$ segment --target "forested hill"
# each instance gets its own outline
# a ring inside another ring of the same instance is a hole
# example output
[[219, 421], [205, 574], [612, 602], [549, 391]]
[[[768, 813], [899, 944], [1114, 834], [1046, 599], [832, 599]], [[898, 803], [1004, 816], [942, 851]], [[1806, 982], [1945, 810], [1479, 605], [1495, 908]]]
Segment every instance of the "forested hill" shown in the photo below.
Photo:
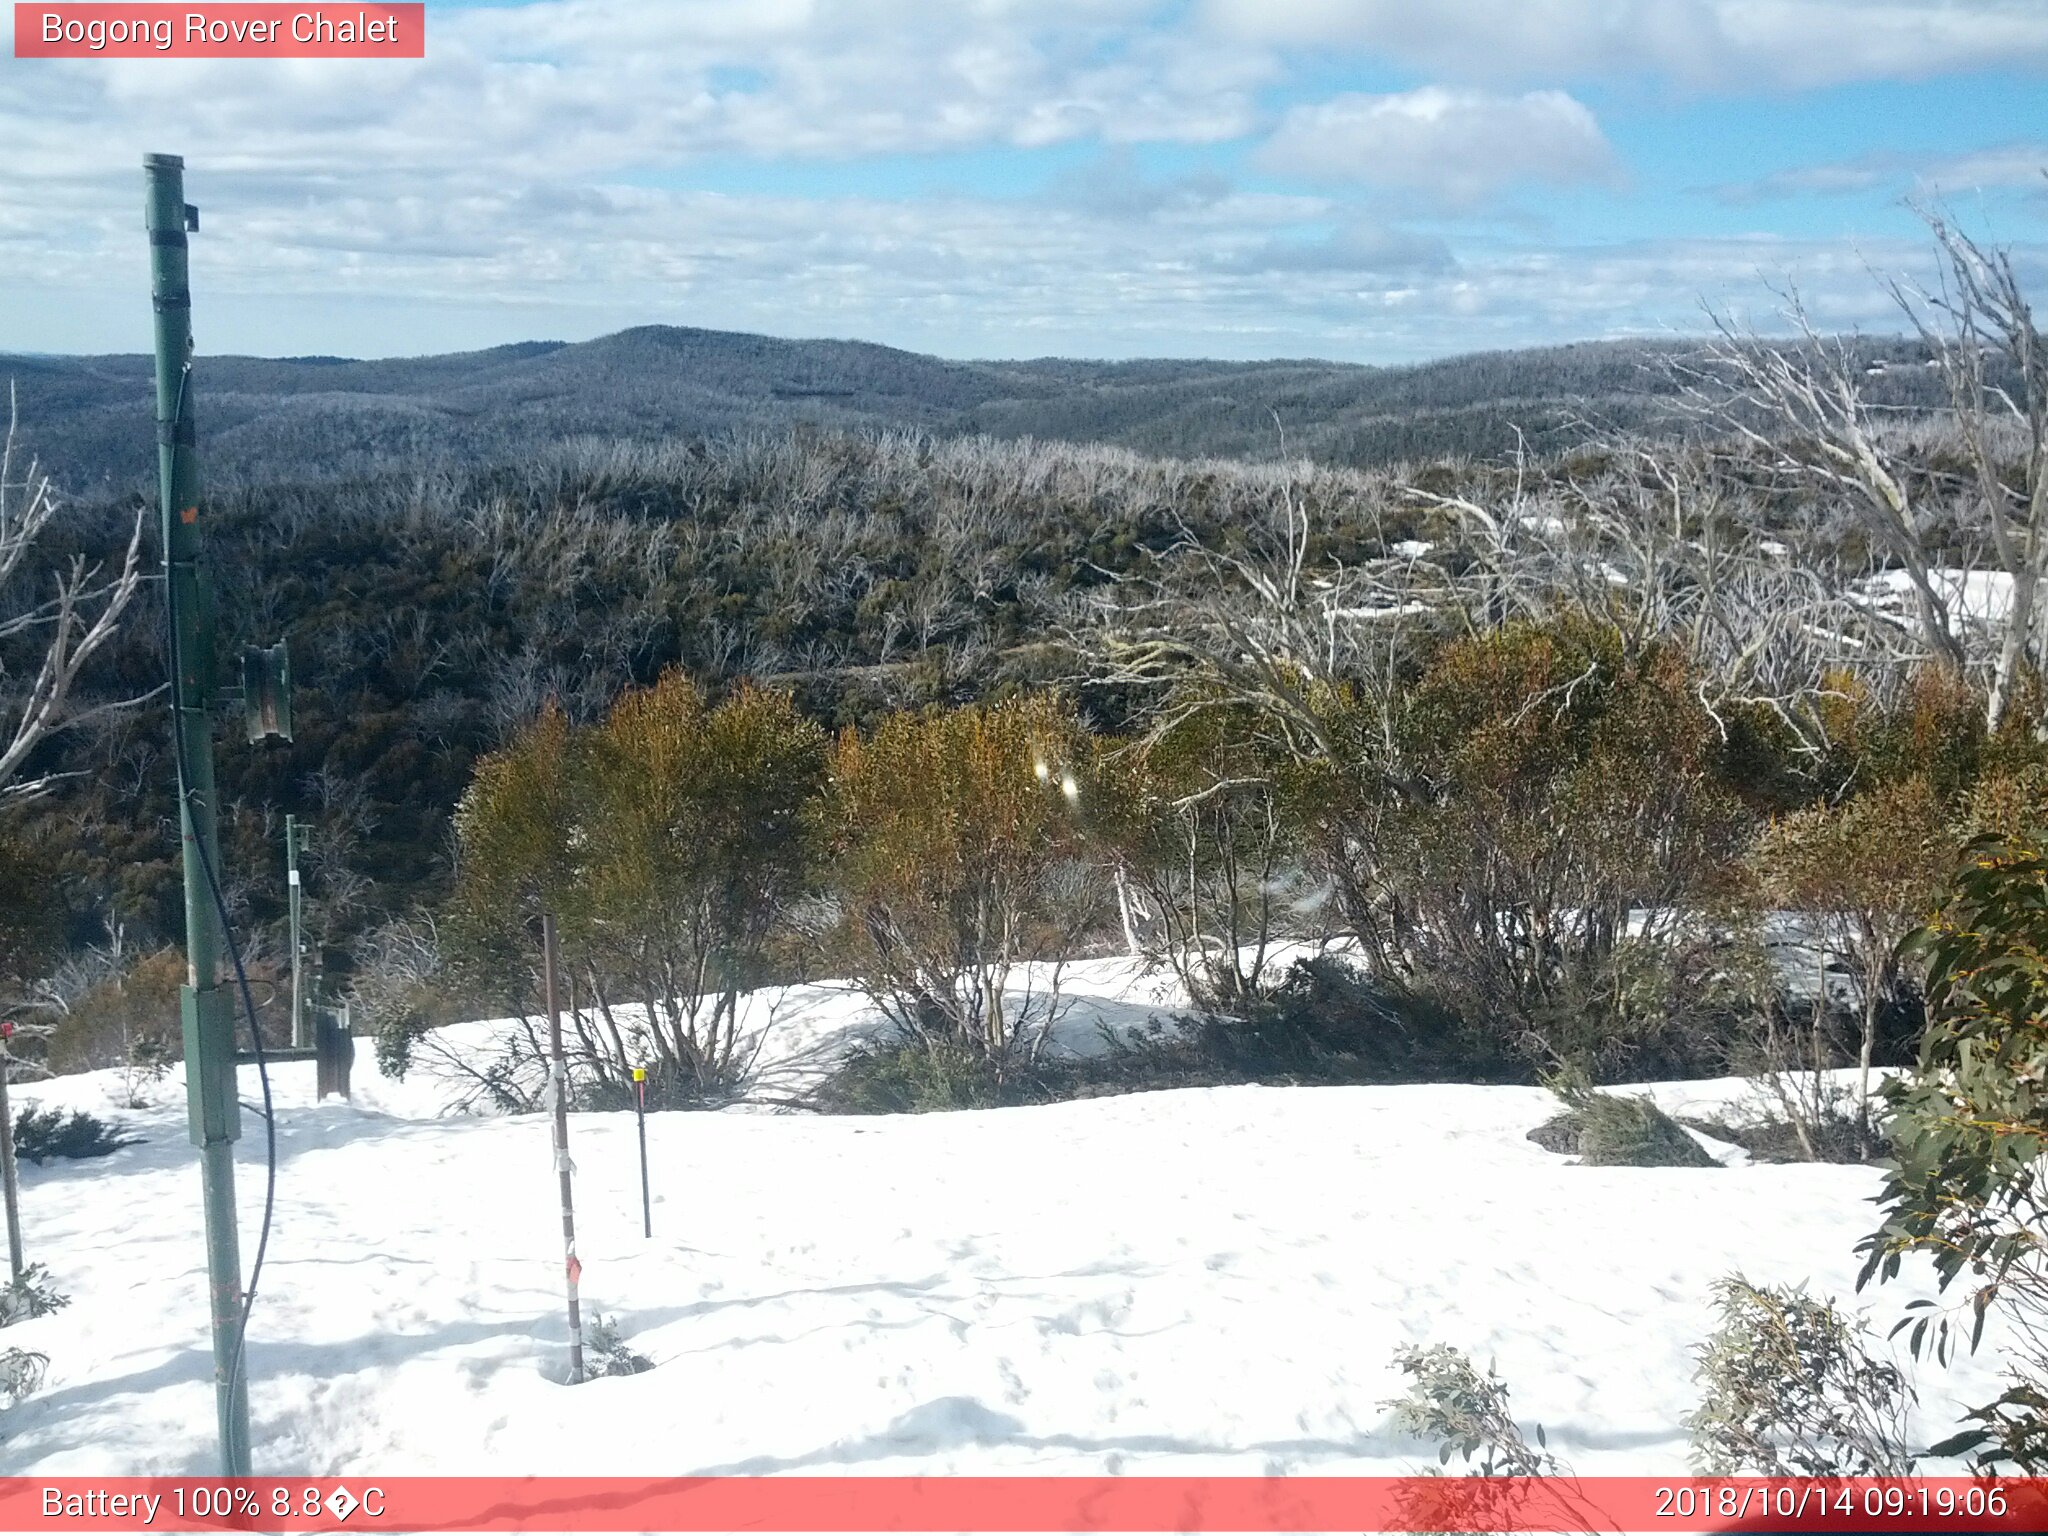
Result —
[[[652, 325], [577, 344], [530, 342], [478, 352], [403, 359], [201, 357], [196, 378], [210, 481], [307, 481], [430, 462], [472, 464], [519, 460], [540, 445], [588, 436], [618, 442], [813, 423], [830, 429], [889, 427], [1113, 444], [1153, 454], [1272, 458], [1281, 447], [1334, 464], [1361, 466], [1456, 455], [1495, 458], [1513, 452], [1518, 428], [1534, 450], [1558, 447], [1595, 425], [1656, 429], [1672, 419], [1659, 359], [1683, 343], [1602, 342], [1466, 356], [1408, 367], [1376, 368], [1312, 361], [955, 362], [860, 342], [790, 340]], [[152, 368], [147, 356], [0, 356], [0, 381], [15, 383], [25, 438], [72, 494], [130, 490], [154, 475]], [[1897, 352], [1903, 344], [1878, 342], [1873, 353]]]

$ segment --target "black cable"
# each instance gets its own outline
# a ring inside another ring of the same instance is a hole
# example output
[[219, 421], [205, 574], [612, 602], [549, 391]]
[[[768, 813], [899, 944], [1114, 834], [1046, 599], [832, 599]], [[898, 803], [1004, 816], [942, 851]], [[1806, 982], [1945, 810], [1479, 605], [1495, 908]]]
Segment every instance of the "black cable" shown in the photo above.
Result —
[[[277, 1173], [275, 1117], [267, 1061], [249, 983], [234, 935], [231, 917], [216, 873], [201, 836], [190, 839], [220, 920], [222, 939], [233, 967], [258, 1067], [266, 1132], [266, 1185], [262, 1220], [227, 1378], [230, 1394], [240, 1381], [246, 1337], [272, 1225]], [[175, 711], [173, 745], [180, 782], [181, 810], [190, 818], [191, 777], [183, 736], [184, 689], [178, 668], [176, 580], [167, 546], [165, 552], [166, 649]], [[191, 369], [189, 359], [182, 370], [172, 421], [173, 487], [179, 447], [174, 425], [181, 420]]]

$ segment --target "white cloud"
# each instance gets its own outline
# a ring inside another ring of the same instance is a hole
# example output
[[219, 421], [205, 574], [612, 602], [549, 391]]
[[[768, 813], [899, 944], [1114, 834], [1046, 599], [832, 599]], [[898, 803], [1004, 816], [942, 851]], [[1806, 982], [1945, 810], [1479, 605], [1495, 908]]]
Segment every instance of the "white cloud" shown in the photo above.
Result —
[[1289, 110], [1258, 156], [1265, 169], [1319, 180], [1404, 189], [1448, 210], [1476, 209], [1507, 187], [1526, 182], [1564, 184], [1615, 180], [1620, 169], [1590, 110], [1562, 91], [1539, 91], [1516, 96], [1430, 87], [1391, 95], [1346, 95]]
[[[1518, 3], [1213, 4], [1191, 21], [1164, 0], [554, 0], [433, 15], [424, 62], [18, 62], [0, 69], [0, 349], [144, 346], [147, 312], [136, 313], [138, 163], [144, 149], [185, 153], [207, 224], [194, 252], [203, 347], [274, 352], [438, 350], [545, 334], [576, 339], [649, 319], [802, 335], [853, 335], [954, 353], [1329, 355], [1388, 360], [1461, 348], [1695, 324], [1694, 296], [1790, 271], [1823, 311], [1884, 325], [1890, 309], [1863, 264], [1883, 254], [1822, 242], [1778, 247], [1702, 242], [1547, 252], [1528, 228], [1516, 246], [1415, 230], [1413, 213], [1483, 208], [1503, 235], [1498, 199], [1515, 184], [1608, 181], [1618, 170], [1597, 122], [1573, 96], [1477, 78], [1594, 65], [1729, 72], [1793, 9], [1779, 0], [1522, 0]], [[1345, 96], [1271, 118], [1259, 93], [1288, 79], [1286, 47], [1380, 47], [1398, 62], [1441, 62], [1441, 86], [1390, 97]], [[921, 195], [918, 173], [863, 170], [836, 193], [797, 195], [866, 160], [981, 152], [1014, 179], [1004, 190]], [[1252, 193], [1194, 153], [1126, 153], [1129, 144], [1200, 146], [1273, 130], [1261, 163], [1328, 184], [1315, 193]], [[1957, 5], [1946, 35], [1923, 5], [1814, 0], [1803, 13], [1920, 16], [1926, 66], [1996, 39], [1991, 6]], [[1036, 195], [1037, 163], [999, 158], [1014, 147], [1089, 146], [1098, 158]], [[2001, 12], [2009, 32], [2048, 18], [2047, 5]], [[1820, 53], [1875, 59], [1862, 42]], [[2006, 174], [1988, 151], [1973, 174]]]
[[1261, 45], [1350, 49], [1388, 56], [1447, 80], [1494, 82], [1527, 80], [1570, 81], [1641, 72], [1695, 87], [1813, 86], [1869, 79], [1916, 79], [1964, 69], [2040, 67], [2048, 63], [2048, 7], [2037, 0], [1428, 0], [1202, 0], [1204, 22], [1223, 34]]
[[1259, 121], [1255, 92], [1278, 77], [1269, 54], [1205, 34], [1140, 27], [1160, 0], [969, 0], [691, 0], [557, 0], [518, 6], [434, 13], [424, 61], [25, 61], [0, 72], [0, 137], [36, 177], [83, 174], [131, 156], [135, 134], [173, 120], [188, 158], [270, 174], [359, 175], [381, 166], [450, 170], [494, 159], [530, 175], [587, 176], [731, 155], [828, 160], [1100, 140], [1205, 143], [1242, 135]]
[[1719, 200], [1732, 204], [1745, 205], [1783, 199], [1855, 193], [1887, 188], [1935, 199], [1983, 191], [2017, 190], [2048, 194], [2048, 142], [2020, 142], [1946, 154], [1872, 153], [1850, 159], [1790, 168], [1749, 181], [1722, 185], [1710, 189]]
[[[740, 196], [601, 183], [560, 192], [481, 177], [392, 196], [355, 190], [307, 203], [269, 195], [218, 201], [194, 180], [208, 215], [193, 252], [202, 349], [373, 354], [448, 350], [537, 335], [576, 340], [637, 323], [664, 322], [797, 336], [851, 336], [963, 356], [1321, 356], [1380, 362], [1535, 342], [1701, 328], [1700, 297], [1768, 319], [1770, 297], [1760, 280], [1793, 277], [1823, 324], [1896, 328], [1896, 313], [1872, 270], [1931, 279], [1923, 243], [1910, 240], [1855, 248], [1829, 241], [1685, 240], [1565, 248], [1462, 240], [1453, 251], [1428, 234], [1351, 221], [1334, 201], [1243, 192], [1164, 203], [1144, 220], [1037, 199]], [[146, 303], [136, 308], [137, 232], [126, 195], [106, 217], [105, 239], [79, 246], [43, 227], [0, 222], [0, 268], [48, 273], [38, 284], [0, 286], [0, 346], [137, 350], [147, 339]]]

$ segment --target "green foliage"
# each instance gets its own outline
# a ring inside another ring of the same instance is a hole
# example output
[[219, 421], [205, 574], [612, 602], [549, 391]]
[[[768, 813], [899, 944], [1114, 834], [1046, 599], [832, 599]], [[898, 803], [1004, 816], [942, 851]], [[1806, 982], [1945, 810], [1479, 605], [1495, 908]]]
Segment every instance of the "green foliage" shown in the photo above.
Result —
[[812, 1107], [833, 1113], [900, 1113], [1052, 1102], [1110, 1094], [1243, 1083], [1314, 1084], [1485, 1079], [1519, 1074], [1520, 1064], [1487, 1053], [1492, 1044], [1426, 1003], [1377, 986], [1351, 965], [1333, 956], [1296, 961], [1277, 990], [1233, 1014], [1201, 1013], [1131, 1031], [1104, 1030], [1099, 1049], [1083, 1054], [989, 1056], [977, 1048], [941, 1041], [885, 1040], [854, 1049], [813, 1098]]
[[1906, 1447], [1906, 1417], [1915, 1396], [1897, 1367], [1871, 1355], [1861, 1323], [1797, 1288], [1758, 1288], [1736, 1274], [1716, 1283], [1719, 1328], [1696, 1350], [1701, 1403], [1686, 1420], [1695, 1468], [1708, 1476], [1904, 1477], [1914, 1473], [1914, 1459]]
[[1582, 1162], [1590, 1166], [1682, 1167], [1718, 1167], [1711, 1155], [1680, 1125], [1645, 1096], [1608, 1094], [1594, 1090], [1581, 1076], [1567, 1072], [1549, 1078], [1546, 1084], [1565, 1106], [1563, 1130], [1569, 1131]]
[[1535, 1430], [1537, 1445], [1530, 1447], [1511, 1413], [1508, 1388], [1491, 1363], [1483, 1376], [1465, 1353], [1447, 1345], [1403, 1345], [1395, 1353], [1395, 1363], [1410, 1380], [1407, 1396], [1385, 1403], [1397, 1430], [1437, 1444], [1440, 1465], [1457, 1455], [1480, 1477], [1541, 1477], [1557, 1475], [1562, 1469], [1547, 1449], [1547, 1438], [1540, 1424]]
[[1831, 797], [1907, 780], [1923, 780], [1926, 792], [1942, 800], [1971, 785], [1995, 762], [2029, 755], [2016, 741], [1995, 741], [1987, 731], [1983, 699], [1967, 681], [1939, 666], [1915, 668], [1895, 697], [1877, 697], [1863, 680], [1843, 672], [1824, 677], [1818, 708], [1829, 749], [1810, 774]]
[[[580, 1008], [571, 1016], [578, 1066], [602, 1088], [623, 1092], [636, 1065], [649, 1069], [649, 1103], [689, 1102], [729, 1087], [745, 1069], [738, 1048], [738, 1000], [764, 979], [770, 939], [807, 880], [805, 811], [822, 779], [827, 741], [784, 695], [744, 687], [713, 708], [690, 679], [672, 672], [650, 688], [625, 692], [600, 724], [578, 728], [552, 706], [510, 745], [483, 761], [457, 815], [461, 872], [447, 927], [456, 956], [473, 977], [489, 971], [522, 983], [532, 968], [534, 922], [543, 911], [556, 916], [564, 962], [585, 984], [598, 1021], [589, 1027]], [[402, 1013], [395, 1022], [393, 1054], [418, 1031]]]
[[18, 979], [34, 974], [64, 947], [63, 907], [50, 899], [51, 887], [57, 877], [59, 860], [48, 839], [31, 838], [14, 816], [0, 824], [0, 977]]
[[401, 1081], [411, 1068], [415, 1046], [431, 1026], [422, 1010], [411, 1005], [389, 1010], [377, 1016], [374, 1025], [374, 1049], [379, 1073], [395, 1081]]
[[110, 963], [108, 971], [95, 980], [53, 1019], [44, 1062], [55, 1073], [134, 1065], [147, 1072], [151, 1060], [167, 1063], [183, 1054], [179, 1026], [179, 990], [186, 976], [183, 956], [177, 949], [165, 948]]
[[77, 1159], [100, 1157], [136, 1143], [140, 1138], [125, 1135], [85, 1111], [75, 1110], [67, 1117], [52, 1109], [31, 1105], [15, 1115], [15, 1147], [17, 1157], [41, 1165], [54, 1158]]
[[1255, 1002], [1271, 987], [1275, 941], [1299, 890], [1309, 834], [1327, 798], [1328, 772], [1303, 762], [1252, 710], [1194, 697], [1175, 707], [1172, 726], [1104, 762], [1090, 824], [1108, 845], [1124, 884], [1127, 917], [1147, 951], [1164, 956], [1198, 1005], [1232, 1008]]
[[1378, 880], [1390, 905], [1393, 940], [1419, 984], [1469, 1019], [1497, 1020], [1517, 1048], [1553, 1066], [1569, 1061], [1603, 1076], [1619, 1066], [1606, 1044], [1629, 1039], [1619, 1006], [1631, 986], [1631, 938], [1662, 945], [1679, 911], [1706, 898], [1741, 845], [1749, 822], [1729, 781], [1722, 734], [1699, 700], [1685, 657], [1663, 641], [1632, 648], [1615, 628], [1573, 618], [1542, 626], [1521, 623], [1447, 644], [1400, 700], [1399, 747], [1407, 789], [1380, 838]]
[[69, 1298], [53, 1289], [45, 1266], [30, 1263], [19, 1276], [11, 1279], [0, 1290], [0, 1327], [9, 1326], [16, 1322], [50, 1314], [68, 1305]]
[[1011, 995], [1008, 983], [1026, 961], [1065, 958], [1076, 938], [1103, 914], [1102, 892], [1086, 870], [1086, 812], [1097, 782], [1098, 746], [1067, 707], [1049, 698], [1034, 695], [998, 704], [891, 716], [871, 735], [843, 732], [832, 753], [829, 790], [815, 817], [831, 887], [843, 909], [845, 952], [862, 987], [907, 1035], [927, 1044], [944, 1041], [996, 1058], [1022, 1046], [1034, 1055], [1058, 1010], [1056, 993]]
[[1924, 925], [1936, 907], [1958, 851], [1947, 802], [1929, 776], [1916, 774], [1885, 781], [1840, 803], [1820, 805], [1774, 820], [1760, 839], [1754, 857], [1764, 904], [1773, 909], [1795, 911], [1836, 925], [1835, 948], [1871, 970], [1870, 983], [1878, 995], [1894, 982], [1897, 952], [1904, 939]]
[[[1905, 940], [1926, 923], [1938, 902], [1958, 846], [1949, 800], [1927, 771], [1886, 777], [1840, 803], [1819, 805], [1773, 820], [1754, 846], [1747, 864], [1758, 885], [1753, 898], [1762, 910], [1796, 913], [1823, 964], [1845, 968], [1854, 993], [1853, 1056], [1863, 1071], [1855, 1108], [1860, 1130], [1858, 1159], [1875, 1151], [1878, 1141], [1869, 1120], [1870, 1078], [1887, 1018], [1919, 1021], [1911, 967], [1899, 952]], [[1765, 1018], [1756, 1069], [1769, 1077], [1808, 1155], [1817, 1159], [1830, 1116], [1820, 1073], [1840, 1054], [1836, 1014], [1843, 1009], [1825, 970], [1814, 980], [1807, 1020]], [[1800, 1070], [1812, 1075], [1802, 1089], [1786, 1080]]]
[[1309, 1083], [1508, 1080], [1523, 1076], [1521, 1060], [1503, 1050], [1497, 1036], [1469, 1026], [1426, 997], [1418, 997], [1371, 976], [1343, 957], [1320, 954], [1295, 961], [1271, 995], [1232, 1015], [1205, 1014], [1186, 1035], [1188, 1050], [1227, 1081], [1255, 1080]]
[[460, 853], [460, 877], [449, 910], [449, 927], [459, 953], [478, 971], [502, 976], [523, 974], [524, 950], [542, 913], [562, 911], [574, 898], [574, 866], [569, 852], [576, 810], [569, 721], [552, 698], [535, 721], [509, 745], [479, 761], [453, 820]]
[[583, 1333], [585, 1379], [627, 1376], [643, 1373], [654, 1368], [651, 1360], [634, 1352], [619, 1332], [616, 1321], [594, 1312]]
[[814, 1096], [813, 1106], [821, 1112], [839, 1114], [894, 1114], [989, 1108], [1022, 1100], [1018, 1083], [1029, 1076], [1026, 1066], [1012, 1063], [1006, 1079], [1005, 1063], [972, 1046], [945, 1040], [896, 1039], [858, 1047], [844, 1058]]
[[[2041, 1156], [2048, 1139], [2048, 856], [2038, 835], [2010, 838], [1994, 833], [1972, 840], [1947, 903], [1913, 944], [1926, 963], [1930, 1018], [1914, 1074], [1885, 1086], [1894, 1151], [1880, 1199], [1886, 1219], [1860, 1247], [1865, 1257], [1858, 1284], [1894, 1278], [1906, 1254], [1927, 1254], [1943, 1291], [1968, 1277], [1971, 1348], [1975, 1348], [1994, 1303], [2008, 1311], [2033, 1346], [2022, 1350], [2011, 1391], [1972, 1414], [1977, 1427], [1936, 1448], [1941, 1455], [1973, 1450], [1983, 1466], [2010, 1459], [2029, 1475], [2048, 1471], [2048, 1418], [2042, 1415], [2048, 1364], [2038, 1330], [2048, 1319], [2048, 1199], [2044, 1199]], [[1916, 1356], [1929, 1344], [1946, 1359], [1954, 1320], [1930, 1303], [1914, 1303], [1901, 1325]]]

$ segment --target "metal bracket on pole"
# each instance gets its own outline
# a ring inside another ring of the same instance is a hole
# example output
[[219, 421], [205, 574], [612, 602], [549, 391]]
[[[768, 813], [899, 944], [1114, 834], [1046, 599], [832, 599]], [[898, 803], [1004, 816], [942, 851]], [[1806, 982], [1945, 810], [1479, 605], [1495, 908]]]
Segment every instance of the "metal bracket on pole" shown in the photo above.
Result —
[[191, 1142], [197, 1146], [237, 1140], [240, 1134], [240, 1106], [235, 1073], [235, 1004], [233, 996], [223, 988], [195, 989], [189, 985], [181, 988], [181, 1006]]

